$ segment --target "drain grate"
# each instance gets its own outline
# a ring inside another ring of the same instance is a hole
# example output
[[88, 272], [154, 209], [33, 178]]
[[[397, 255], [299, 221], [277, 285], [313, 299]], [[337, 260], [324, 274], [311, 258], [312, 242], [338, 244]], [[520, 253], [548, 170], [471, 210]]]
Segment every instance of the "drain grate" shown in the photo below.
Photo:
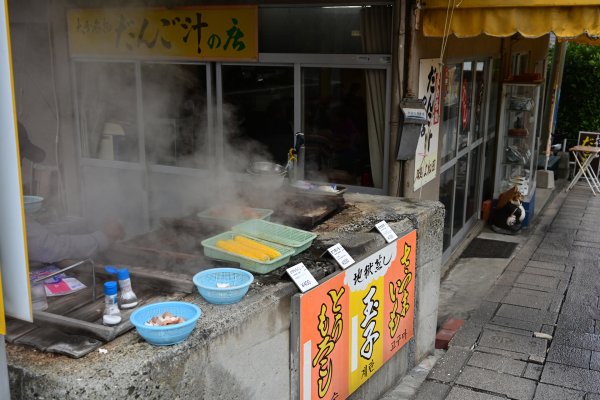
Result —
[[498, 240], [482, 239], [477, 238], [472, 241], [462, 253], [460, 257], [463, 258], [509, 258], [514, 250], [518, 243], [501, 241]]

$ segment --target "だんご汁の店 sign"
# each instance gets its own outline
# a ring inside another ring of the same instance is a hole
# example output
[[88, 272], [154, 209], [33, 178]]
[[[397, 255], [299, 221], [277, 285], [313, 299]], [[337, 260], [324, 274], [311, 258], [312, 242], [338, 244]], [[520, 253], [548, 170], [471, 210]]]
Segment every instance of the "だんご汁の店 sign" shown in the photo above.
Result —
[[68, 14], [68, 28], [70, 56], [93, 57], [106, 56], [111, 57], [198, 60], [258, 60], [258, 8], [254, 6], [225, 6], [221, 7], [196, 6], [183, 8], [165, 9], [159, 8], [71, 9]]
[[416, 231], [413, 231], [357, 263], [306, 293], [299, 295], [299, 366], [299, 399], [344, 399], [356, 390], [413, 337], [416, 246]]

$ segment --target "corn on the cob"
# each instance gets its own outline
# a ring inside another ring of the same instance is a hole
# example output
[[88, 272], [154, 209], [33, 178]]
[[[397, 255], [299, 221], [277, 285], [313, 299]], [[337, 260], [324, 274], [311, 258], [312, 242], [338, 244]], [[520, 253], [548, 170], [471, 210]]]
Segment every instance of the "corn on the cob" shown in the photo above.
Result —
[[249, 247], [260, 251], [264, 253], [270, 257], [270, 259], [275, 259], [281, 256], [280, 252], [268, 246], [246, 237], [238, 235], [234, 237], [234, 241], [238, 242]]
[[239, 255], [262, 262], [265, 262], [270, 260], [269, 256], [259, 251], [240, 244], [232, 240], [219, 240], [215, 245], [219, 248], [235, 254]]

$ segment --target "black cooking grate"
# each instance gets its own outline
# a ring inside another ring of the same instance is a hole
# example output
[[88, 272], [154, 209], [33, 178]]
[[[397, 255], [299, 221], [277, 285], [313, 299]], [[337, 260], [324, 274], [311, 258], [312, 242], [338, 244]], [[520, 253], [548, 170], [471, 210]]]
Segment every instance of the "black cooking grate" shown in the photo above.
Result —
[[509, 258], [513, 252], [518, 243], [501, 241], [498, 240], [482, 239], [477, 238], [472, 241], [462, 253], [460, 257], [463, 258]]

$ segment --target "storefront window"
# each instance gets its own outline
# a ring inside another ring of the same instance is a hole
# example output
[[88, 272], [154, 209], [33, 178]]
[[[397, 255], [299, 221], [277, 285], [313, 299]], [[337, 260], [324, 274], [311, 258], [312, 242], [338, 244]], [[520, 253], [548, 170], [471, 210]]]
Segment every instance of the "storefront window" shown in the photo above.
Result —
[[[124, 161], [152, 166], [153, 171], [177, 173], [175, 169], [154, 168], [164, 166], [206, 169], [215, 168], [222, 158], [228, 171], [244, 173], [252, 161], [272, 161], [286, 166], [296, 131], [305, 133], [304, 179], [363, 187], [369, 192], [385, 191], [387, 149], [385, 144], [389, 134], [392, 34], [392, 2], [377, 5], [357, 6], [259, 6], [259, 56], [256, 62], [231, 59], [226, 62], [201, 61], [195, 62], [157, 56], [132, 59], [128, 61], [93, 62], [82, 59], [75, 59], [78, 127], [83, 158], [97, 158], [109, 161]], [[86, 161], [82, 164], [105, 167], [110, 164]], [[120, 168], [139, 168], [130, 165], [114, 164]], [[359, 56], [366, 54], [384, 55], [380, 57]]]
[[488, 115], [487, 122], [487, 127], [486, 125], [488, 139], [491, 137], [495, 136], [497, 123], [498, 109], [498, 101], [500, 86], [500, 59], [494, 59], [491, 63], [491, 81], [489, 86], [490, 94], [489, 99], [490, 99]]
[[492, 199], [494, 187], [494, 179], [493, 175], [494, 169], [495, 153], [494, 142], [493, 140], [489, 140], [485, 142], [485, 163], [483, 171], [483, 179], [482, 198], [485, 200]]
[[460, 90], [460, 109], [458, 146], [459, 151], [469, 145], [469, 142], [471, 130], [472, 96], [473, 86], [473, 77], [474, 73], [473, 68], [473, 62], [463, 62], [463, 72]]
[[146, 150], [146, 157], [150, 163], [195, 168], [204, 168], [208, 166], [210, 150], [208, 146], [207, 98], [206, 81], [206, 67], [201, 65], [149, 64], [143, 64], [141, 68], [143, 121]]
[[469, 161], [470, 165], [469, 172], [468, 186], [467, 199], [465, 221], [468, 221], [475, 213], [477, 209], [478, 205], [478, 196], [477, 190], [478, 186], [478, 173], [480, 170], [480, 156], [479, 156], [482, 146], [478, 146], [471, 151], [471, 156]]
[[483, 125], [485, 120], [485, 62], [476, 62], [474, 85], [474, 135], [474, 140], [483, 137], [484, 131]]
[[385, 81], [385, 70], [369, 70], [330, 68], [303, 68], [302, 84], [303, 94], [303, 126], [306, 142], [305, 175], [308, 180], [334, 182], [342, 184], [375, 187], [382, 187], [382, 170], [383, 148], [379, 148], [376, 136], [379, 129], [383, 129], [385, 110], [385, 86], [372, 84], [381, 80]]
[[457, 160], [456, 169], [456, 186], [453, 221], [453, 236], [461, 229], [464, 224], [464, 210], [466, 198], [467, 172], [468, 158], [468, 154], [466, 154]]
[[245, 159], [228, 159], [227, 165], [231, 170], [242, 171], [247, 167], [247, 161], [249, 156], [259, 159], [273, 161], [285, 166], [289, 149], [293, 146], [294, 137], [293, 126], [293, 112], [294, 84], [292, 67], [224, 65], [222, 69], [222, 76], [225, 135], [226, 141], [225, 158], [230, 148], [237, 154], [246, 154]]
[[451, 245], [452, 229], [452, 212], [454, 208], [454, 179], [455, 167], [452, 167], [440, 174], [440, 191], [439, 198], [445, 207], [446, 212], [445, 212], [443, 236], [443, 249], [444, 251]]
[[303, 53], [326, 54], [359, 54], [363, 53], [380, 54], [391, 54], [391, 40], [385, 40], [385, 49], [374, 45], [366, 38], [384, 35], [389, 39], [392, 16], [392, 7], [387, 5], [380, 6], [346, 7], [263, 7], [260, 11], [260, 19], [259, 50], [264, 53]]
[[135, 67], [134, 63], [102, 62], [77, 62], [76, 67], [78, 111], [81, 140], [81, 149], [83, 157], [132, 162], [137, 162], [139, 158], [138, 149], [138, 135], [136, 105], [136, 90]]
[[460, 87], [461, 81], [461, 64], [444, 66], [442, 82], [442, 98], [443, 110], [441, 127], [442, 137], [442, 164], [445, 163], [455, 157], [458, 132], [459, 112]]

